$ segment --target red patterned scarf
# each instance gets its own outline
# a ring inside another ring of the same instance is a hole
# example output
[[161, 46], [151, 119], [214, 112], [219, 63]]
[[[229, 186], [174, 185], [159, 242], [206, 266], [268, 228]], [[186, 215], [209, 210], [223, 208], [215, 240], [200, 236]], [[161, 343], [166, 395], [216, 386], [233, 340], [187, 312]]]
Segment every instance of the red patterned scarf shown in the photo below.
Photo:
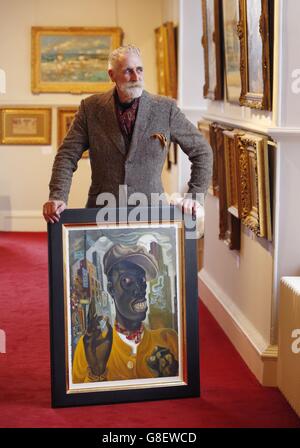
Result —
[[134, 331], [130, 331], [126, 329], [122, 326], [116, 321], [115, 322], [115, 327], [116, 331], [126, 336], [126, 339], [133, 341], [137, 344], [141, 341], [144, 328], [143, 323], [141, 323], [140, 328]]
[[128, 149], [132, 136], [136, 119], [139, 103], [140, 98], [136, 98], [130, 103], [121, 103], [118, 97], [117, 93], [115, 93], [115, 99], [117, 119], [123, 136], [125, 141], [126, 147]]

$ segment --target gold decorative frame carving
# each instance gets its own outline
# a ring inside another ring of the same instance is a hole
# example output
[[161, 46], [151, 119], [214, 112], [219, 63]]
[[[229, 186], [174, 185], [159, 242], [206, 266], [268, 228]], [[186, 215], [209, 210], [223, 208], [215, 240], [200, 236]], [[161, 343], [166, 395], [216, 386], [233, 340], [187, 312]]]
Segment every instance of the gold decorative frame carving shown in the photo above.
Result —
[[240, 206], [242, 223], [251, 230], [259, 237], [267, 238], [268, 240], [272, 240], [271, 219], [270, 186], [269, 181], [268, 150], [268, 141], [266, 137], [261, 136], [249, 133], [249, 134], [240, 135], [236, 137], [239, 156], [239, 174], [238, 183], [239, 181]]
[[211, 132], [212, 146], [214, 148], [216, 168], [219, 203], [219, 239], [224, 241], [231, 250], [240, 250], [240, 221], [238, 218], [228, 211], [227, 196], [226, 162], [225, 161], [224, 132], [231, 130], [218, 123], [212, 123], [210, 127]]
[[[106, 74], [108, 57], [108, 53], [121, 45], [123, 33], [120, 27], [32, 27], [31, 32], [32, 75], [31, 86], [33, 93], [53, 92], [76, 93], [89, 93], [105, 91], [112, 87], [113, 83], [108, 79], [100, 80], [99, 68], [100, 62], [103, 66], [101, 72]], [[109, 48], [103, 49], [100, 42], [102, 38], [110, 40]], [[80, 43], [82, 42], [82, 51], [74, 50], [74, 55], [70, 49], [71, 44], [75, 49]], [[81, 77], [87, 74], [91, 76], [82, 81]], [[82, 41], [95, 38], [94, 42]], [[57, 39], [66, 39], [62, 42], [57, 40], [57, 45], [55, 45]], [[76, 80], [76, 74], [79, 75], [80, 80]], [[60, 52], [57, 48], [59, 44], [61, 48]], [[93, 45], [90, 49], [86, 46]], [[95, 70], [95, 74], [91, 75]]]
[[52, 112], [51, 108], [23, 107], [0, 107], [0, 144], [11, 145], [51, 145], [51, 126]]
[[[59, 150], [59, 148], [63, 142], [64, 139], [67, 134], [70, 127], [77, 111], [78, 111], [78, 106], [67, 106], [65, 107], [59, 107], [57, 110], [57, 146]], [[89, 153], [87, 149], [82, 155], [82, 158], [89, 158]]]
[[159, 94], [171, 97], [175, 99], [177, 98], [177, 59], [176, 36], [176, 29], [174, 26], [173, 22], [167, 22], [155, 29], [156, 56], [157, 68], [157, 74], [158, 92]]
[[273, 9], [272, 4], [273, 0], [254, 0], [261, 3], [261, 14], [258, 27], [262, 43], [262, 54], [256, 56], [261, 60], [262, 68], [263, 85], [261, 93], [255, 93], [250, 91], [249, 72], [249, 67], [252, 61], [250, 61], [248, 47], [249, 47], [248, 36], [247, 15], [248, 7], [253, 7], [252, 1], [248, 4], [248, 0], [240, 0], [239, 4], [240, 10], [240, 20], [238, 24], [238, 33], [240, 41], [241, 59], [240, 66], [242, 86], [240, 100], [240, 104], [251, 108], [272, 111], [272, 79], [271, 74], [272, 58], [271, 51], [272, 47], [271, 43], [273, 15]]
[[[219, 0], [214, 0], [213, 20], [214, 26], [214, 31], [213, 29], [210, 37], [208, 26], [209, 21], [207, 4], [207, 0], [202, 0], [202, 11], [203, 29], [202, 44], [204, 51], [205, 81], [203, 89], [203, 96], [212, 100], [222, 100], [224, 96], [223, 79], [223, 64], [222, 39], [223, 41], [221, 24], [222, 18], [222, 2]], [[210, 78], [209, 67], [210, 67], [209, 46], [209, 39], [211, 36], [211, 44], [215, 49], [213, 60], [215, 64], [215, 70], [216, 86], [211, 86], [212, 82]]]
[[231, 130], [223, 130], [224, 138], [224, 153], [225, 159], [226, 181], [227, 206], [228, 210], [231, 214], [237, 218], [241, 218], [240, 204], [238, 184], [238, 175], [239, 157], [237, 143], [237, 138], [242, 132], [238, 130], [229, 131]]
[[[202, 134], [209, 144], [211, 144], [210, 137], [210, 124], [212, 123], [206, 120], [200, 120], [198, 123], [198, 128], [199, 130]], [[211, 179], [211, 183], [208, 188], [208, 193], [212, 195], [216, 195], [214, 184], [216, 185], [216, 180], [215, 169], [216, 171], [215, 164], [216, 166], [215, 159], [215, 151], [213, 151], [213, 174]]]

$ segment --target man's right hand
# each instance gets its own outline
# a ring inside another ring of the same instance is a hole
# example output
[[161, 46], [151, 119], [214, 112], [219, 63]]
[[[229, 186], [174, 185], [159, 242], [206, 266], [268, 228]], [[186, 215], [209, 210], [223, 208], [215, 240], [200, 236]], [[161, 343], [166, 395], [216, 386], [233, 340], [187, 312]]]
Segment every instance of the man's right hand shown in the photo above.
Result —
[[66, 208], [66, 205], [64, 201], [58, 200], [48, 200], [43, 206], [43, 215], [47, 223], [54, 223], [59, 221], [60, 215]]

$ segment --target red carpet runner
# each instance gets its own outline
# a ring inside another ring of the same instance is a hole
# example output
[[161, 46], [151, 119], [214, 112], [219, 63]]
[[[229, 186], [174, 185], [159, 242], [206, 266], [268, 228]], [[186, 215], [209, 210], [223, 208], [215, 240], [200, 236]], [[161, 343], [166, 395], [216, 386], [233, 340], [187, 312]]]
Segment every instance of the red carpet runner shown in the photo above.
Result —
[[0, 233], [0, 285], [1, 291], [0, 326], [7, 334], [6, 354], [0, 354], [0, 427], [105, 427], [109, 428], [128, 427], [184, 428], [219, 427], [300, 427], [300, 420], [277, 389], [261, 387], [205, 307], [201, 306], [200, 313], [201, 385], [202, 397], [198, 398], [62, 409], [51, 409], [50, 404], [49, 330], [48, 315], [47, 235], [42, 233]]

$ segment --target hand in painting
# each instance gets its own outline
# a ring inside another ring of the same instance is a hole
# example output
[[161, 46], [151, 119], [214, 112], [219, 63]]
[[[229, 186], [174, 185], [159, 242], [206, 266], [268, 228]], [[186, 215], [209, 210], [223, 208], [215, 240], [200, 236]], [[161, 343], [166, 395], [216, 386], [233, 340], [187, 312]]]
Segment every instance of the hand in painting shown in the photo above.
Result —
[[105, 373], [107, 363], [111, 350], [113, 338], [113, 333], [112, 328], [107, 317], [97, 316], [96, 313], [94, 301], [92, 300], [89, 308], [88, 319], [88, 327], [83, 339], [86, 357], [91, 374], [96, 377], [99, 377]]
[[174, 357], [170, 350], [166, 348], [158, 346], [156, 347], [147, 361], [149, 367], [154, 370], [158, 377], [174, 376], [178, 374], [178, 361]]

